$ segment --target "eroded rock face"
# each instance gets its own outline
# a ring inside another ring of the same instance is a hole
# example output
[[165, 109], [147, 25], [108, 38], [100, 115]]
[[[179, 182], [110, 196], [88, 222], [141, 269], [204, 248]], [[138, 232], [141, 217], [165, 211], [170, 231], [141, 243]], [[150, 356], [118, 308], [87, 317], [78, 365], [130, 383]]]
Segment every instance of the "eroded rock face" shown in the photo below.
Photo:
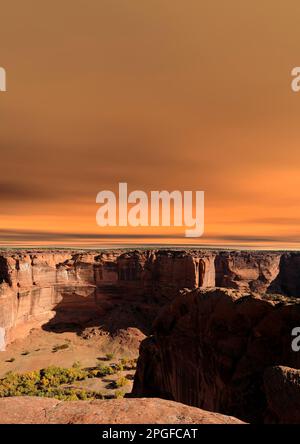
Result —
[[221, 287], [238, 289], [244, 291], [251, 291], [259, 293], [263, 293], [267, 291], [270, 285], [276, 278], [278, 276], [281, 254], [277, 254], [272, 252], [254, 252], [237, 251], [233, 252], [224, 252], [216, 256], [215, 266], [216, 272], [216, 286]]
[[23, 337], [33, 328], [44, 326], [97, 326], [104, 325], [111, 331], [129, 328], [138, 328], [145, 333], [149, 332], [150, 327], [160, 307], [173, 298], [184, 287], [196, 288], [200, 283], [203, 287], [214, 285], [214, 255], [200, 251], [191, 253], [183, 251], [131, 251], [114, 250], [99, 252], [66, 252], [62, 251], [4, 252], [0, 256], [0, 350], [16, 338]]
[[27, 334], [34, 327], [60, 325], [94, 326], [105, 325], [108, 330], [113, 331], [130, 327], [140, 329], [143, 333], [148, 334], [152, 323], [161, 307], [175, 298], [182, 289], [209, 288], [219, 286], [258, 293], [273, 292], [300, 297], [300, 254], [296, 253], [196, 250], [141, 250], [129, 251], [121, 250], [85, 251], [51, 250], [31, 251], [0, 251], [0, 350], [4, 349], [6, 344]]
[[300, 257], [299, 253], [293, 252], [288, 252], [290, 253], [283, 254], [280, 259], [279, 272], [275, 280], [273, 280], [269, 288], [270, 292], [283, 294], [288, 296], [292, 296], [299, 297], [300, 293]]
[[267, 410], [267, 400], [264, 382], [264, 373], [267, 367], [280, 364], [295, 368], [300, 368], [300, 353], [293, 352], [291, 346], [291, 331], [296, 326], [300, 326], [300, 304], [291, 303], [287, 298], [285, 302], [277, 303], [270, 297], [266, 300], [250, 295], [246, 295], [237, 290], [217, 288], [208, 290], [199, 289], [184, 292], [161, 311], [154, 324], [154, 335], [144, 340], [141, 344], [137, 370], [134, 383], [133, 394], [139, 396], [162, 397], [205, 409], [235, 416], [250, 422], [262, 422], [265, 418]]
[[47, 398], [27, 397], [0, 398], [0, 420], [2, 424], [242, 424], [242, 421], [235, 418], [183, 405], [175, 402], [158, 399], [123, 399], [88, 401], [79, 401], [65, 402]]
[[300, 424], [300, 370], [293, 369], [288, 367], [278, 366], [267, 368], [264, 374], [264, 384], [267, 400], [267, 412], [265, 422], [270, 423], [293, 424]]

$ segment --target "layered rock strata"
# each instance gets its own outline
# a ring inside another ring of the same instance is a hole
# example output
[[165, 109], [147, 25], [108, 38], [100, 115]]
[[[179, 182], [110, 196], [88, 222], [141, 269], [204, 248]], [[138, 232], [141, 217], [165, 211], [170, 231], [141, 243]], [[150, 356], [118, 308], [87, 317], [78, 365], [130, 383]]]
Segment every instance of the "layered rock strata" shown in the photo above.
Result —
[[111, 331], [129, 327], [137, 328], [148, 334], [152, 323], [161, 306], [170, 301], [184, 288], [209, 288], [220, 286], [258, 293], [273, 292], [299, 297], [300, 254], [289, 252], [227, 251], [199, 250], [189, 250], [134, 250], [72, 251], [64, 250], [0, 251], [0, 349], [4, 349], [7, 344], [19, 337], [23, 337], [33, 328], [43, 326], [47, 328], [56, 325], [82, 326], [87, 325], [95, 326], [104, 325]]
[[40, 251], [24, 252], [3, 252], [0, 256], [0, 350], [15, 339], [24, 336], [33, 328], [43, 326], [47, 328], [60, 325], [66, 328], [86, 326], [104, 326], [111, 331], [135, 327], [147, 333], [160, 307], [174, 296], [183, 287], [198, 287], [200, 278], [202, 286], [214, 285], [214, 255], [203, 252], [188, 253], [181, 251], [174, 252], [162, 251], [130, 251], [113, 250], [98, 252]]
[[[184, 292], [173, 301], [162, 309], [154, 324], [154, 335], [142, 341], [133, 390], [134, 396], [160, 397], [173, 400], [208, 410], [236, 416], [248, 422], [266, 422], [271, 410], [274, 421], [285, 422], [282, 412], [288, 416], [287, 405], [300, 406], [299, 379], [297, 389], [293, 388], [293, 394], [297, 393], [294, 398], [281, 403], [284, 397], [284, 388], [288, 389], [285, 398], [289, 398], [290, 384], [286, 382], [275, 373], [265, 376], [267, 369], [272, 366], [281, 365], [300, 369], [300, 354], [291, 349], [293, 327], [300, 326], [300, 304], [289, 298], [268, 296], [256, 297], [242, 293], [238, 290], [216, 288], [214, 289], [198, 289]], [[279, 389], [283, 393], [276, 398], [275, 392]]]

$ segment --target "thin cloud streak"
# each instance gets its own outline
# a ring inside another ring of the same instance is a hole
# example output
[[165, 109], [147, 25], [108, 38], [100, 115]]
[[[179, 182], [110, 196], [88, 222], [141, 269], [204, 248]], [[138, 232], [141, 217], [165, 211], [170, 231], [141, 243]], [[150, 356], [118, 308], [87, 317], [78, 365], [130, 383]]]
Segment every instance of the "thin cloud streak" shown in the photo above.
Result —
[[239, 236], [235, 235], [221, 236], [205, 236], [196, 241], [193, 239], [189, 239], [179, 235], [170, 235], [148, 234], [143, 235], [133, 234], [126, 234], [122, 235], [105, 233], [96, 233], [42, 232], [35, 232], [28, 230], [21, 230], [17, 231], [11, 230], [0, 230], [0, 246], [14, 245], [16, 244], [20, 246], [33, 245], [49, 246], [58, 244], [63, 246], [70, 247], [78, 245], [100, 245], [104, 244], [109, 245], [122, 244], [127, 245], [129, 240], [133, 245], [138, 244], [165, 245], [167, 248], [173, 245], [182, 246], [193, 246], [197, 247], [233, 245], [266, 246], [270, 248], [274, 245], [280, 246], [289, 245], [295, 247], [300, 241], [300, 237], [288, 236], [283, 237], [267, 236]]

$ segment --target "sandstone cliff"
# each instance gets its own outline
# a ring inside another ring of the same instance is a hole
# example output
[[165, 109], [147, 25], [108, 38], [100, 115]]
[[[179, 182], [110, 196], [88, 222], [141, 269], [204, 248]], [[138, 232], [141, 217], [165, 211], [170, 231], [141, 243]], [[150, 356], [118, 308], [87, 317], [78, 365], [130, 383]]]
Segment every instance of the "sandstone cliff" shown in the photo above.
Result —
[[181, 289], [188, 288], [207, 288], [219, 286], [260, 293], [269, 291], [299, 297], [299, 288], [300, 254], [298, 253], [196, 250], [148, 250], [74, 251], [62, 250], [4, 251], [0, 252], [0, 350], [16, 338], [25, 336], [33, 327], [57, 325], [97, 326], [102, 325], [111, 331], [134, 326], [148, 335], [152, 322], [162, 306], [176, 297]]
[[267, 369], [264, 374], [264, 385], [267, 401], [267, 410], [265, 418], [265, 423], [300, 424], [300, 370], [293, 369], [288, 367], [279, 366], [275, 366]]
[[59, 325], [70, 326], [103, 326], [112, 332], [134, 326], [147, 334], [160, 306], [174, 297], [182, 287], [198, 287], [200, 278], [202, 286], [214, 285], [214, 255], [199, 251], [192, 254], [182, 251], [173, 252], [163, 251], [127, 251], [113, 250], [98, 252], [40, 251], [24, 252], [3, 252], [0, 256], [0, 350], [16, 338], [23, 337], [34, 327]]
[[[133, 392], [134, 396], [162, 397], [209, 410], [236, 416], [248, 422], [262, 422], [269, 416], [267, 398], [271, 399], [269, 384], [264, 384], [264, 374], [268, 367], [278, 365], [300, 368], [300, 354], [291, 350], [291, 331], [296, 326], [300, 326], [300, 304], [285, 298], [278, 302], [271, 295], [265, 299], [243, 294], [237, 290], [215, 288], [208, 290], [198, 289], [184, 292], [162, 310], [154, 324], [154, 335], [144, 340], [141, 345]], [[280, 421], [279, 403], [275, 401], [270, 401], [277, 416], [273, 415], [274, 420]], [[274, 376], [271, 385], [275, 393], [278, 385]]]

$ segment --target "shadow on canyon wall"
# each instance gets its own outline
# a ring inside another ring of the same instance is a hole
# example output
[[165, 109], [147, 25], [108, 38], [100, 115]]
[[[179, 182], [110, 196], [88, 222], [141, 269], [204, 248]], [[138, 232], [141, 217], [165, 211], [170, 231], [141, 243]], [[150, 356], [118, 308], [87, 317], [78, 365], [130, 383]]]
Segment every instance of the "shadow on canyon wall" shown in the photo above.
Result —
[[[57, 302], [53, 309], [56, 315], [41, 327], [45, 330], [59, 332], [71, 331], [81, 335], [86, 328], [96, 327], [114, 336], [120, 329], [136, 328], [146, 335], [150, 334], [152, 325], [161, 308], [176, 297], [183, 288], [206, 285], [205, 278], [207, 271], [206, 263], [200, 259], [194, 264], [192, 257], [180, 252], [172, 253], [161, 251], [158, 260], [154, 261], [150, 256], [144, 257], [139, 253], [123, 254], [114, 262], [99, 263], [95, 261], [91, 268], [91, 263], [80, 262], [73, 265], [73, 275], [77, 284], [72, 286], [63, 285], [55, 290], [58, 294], [56, 298]], [[85, 285], [79, 285], [80, 279]]]
[[184, 288], [206, 288], [215, 285], [219, 287], [235, 288], [243, 291], [270, 294], [278, 294], [296, 297], [300, 295], [300, 282], [299, 278], [300, 262], [299, 254], [289, 253], [275, 256], [271, 255], [244, 253], [232, 255], [228, 253], [217, 256], [210, 263], [200, 258], [195, 264], [190, 256], [185, 256], [180, 252], [174, 255], [170, 264], [169, 252], [161, 251], [157, 262], [146, 261], [142, 265], [139, 254], [122, 254], [115, 263], [95, 264], [92, 274], [90, 264], [79, 263], [76, 267], [76, 275], [83, 277], [85, 281], [85, 285], [63, 286], [57, 290], [59, 294], [58, 301], [54, 308], [55, 316], [44, 325], [43, 329], [57, 332], [72, 331], [80, 335], [86, 328], [95, 327], [114, 335], [121, 329], [136, 328], [146, 335], [151, 334], [151, 327], [161, 308], [176, 298]]
[[298, 253], [290, 253], [281, 256], [279, 266], [279, 272], [277, 276], [271, 283], [267, 291], [269, 293], [276, 293], [292, 297], [300, 297], [300, 257]]
[[59, 333], [66, 332], [74, 332], [81, 336], [87, 328], [96, 328], [113, 336], [117, 334], [119, 330], [125, 330], [129, 328], [135, 328], [141, 331], [145, 335], [151, 334], [151, 327], [163, 304], [153, 295], [142, 294], [138, 291], [129, 291], [128, 287], [116, 286], [107, 286], [99, 288], [83, 287], [82, 288], [76, 287], [72, 289], [66, 288], [59, 291], [59, 301], [53, 309], [54, 315], [47, 323], [41, 327], [46, 331], [50, 331]]

